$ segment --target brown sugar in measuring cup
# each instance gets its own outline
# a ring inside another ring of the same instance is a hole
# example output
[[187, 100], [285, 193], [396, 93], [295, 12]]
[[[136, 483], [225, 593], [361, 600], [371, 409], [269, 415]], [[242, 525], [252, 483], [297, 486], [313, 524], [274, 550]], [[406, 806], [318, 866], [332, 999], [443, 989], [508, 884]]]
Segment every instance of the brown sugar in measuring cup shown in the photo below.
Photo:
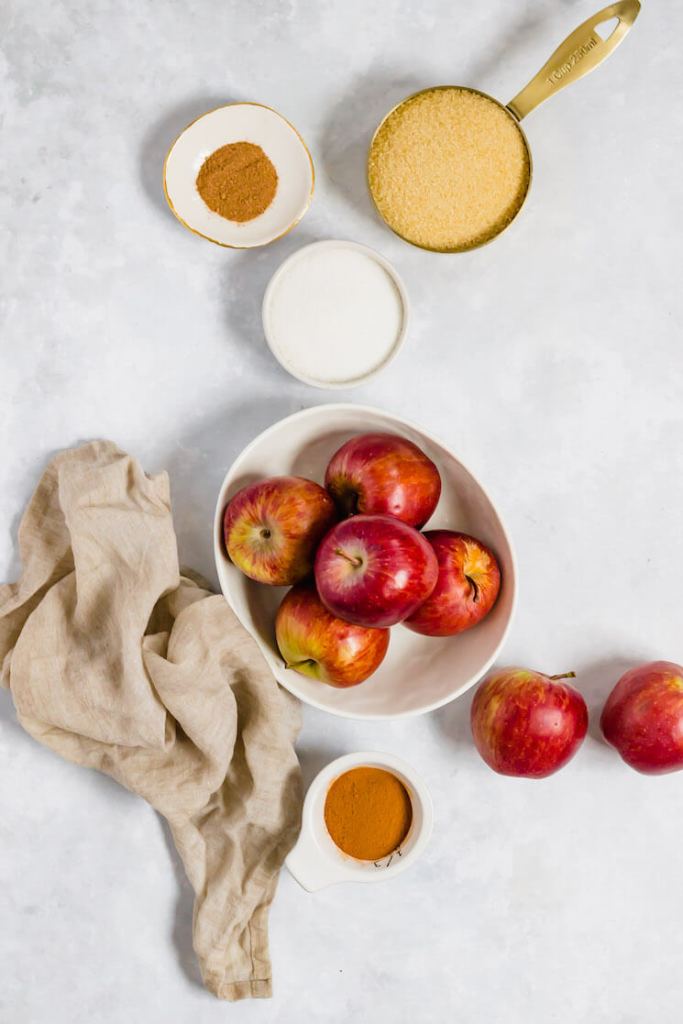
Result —
[[[487, 94], [463, 86], [436, 86], [407, 97], [384, 118], [372, 139], [368, 160], [368, 185], [380, 216], [395, 233], [415, 246], [438, 252], [460, 252], [479, 247], [496, 237], [516, 218], [528, 194], [532, 175], [531, 149], [519, 122], [534, 108], [572, 82], [578, 80], [605, 60], [621, 42], [640, 12], [640, 0], [624, 0], [611, 4], [584, 22], [556, 50], [540, 71], [507, 106]], [[616, 20], [616, 25], [601, 36], [598, 28]]]
[[529, 186], [531, 161], [526, 139], [506, 109], [482, 93], [460, 87], [437, 87], [415, 94], [393, 111], [381, 125], [373, 142], [369, 168], [370, 185], [377, 208], [391, 228], [403, 238], [423, 248], [456, 251], [481, 244], [508, 225], [522, 206]]
[[331, 784], [325, 800], [324, 817], [328, 832], [337, 847], [349, 856], [365, 861], [378, 861], [398, 850], [410, 830], [413, 816], [412, 803], [406, 787], [392, 772], [377, 767], [361, 766], [343, 773]]

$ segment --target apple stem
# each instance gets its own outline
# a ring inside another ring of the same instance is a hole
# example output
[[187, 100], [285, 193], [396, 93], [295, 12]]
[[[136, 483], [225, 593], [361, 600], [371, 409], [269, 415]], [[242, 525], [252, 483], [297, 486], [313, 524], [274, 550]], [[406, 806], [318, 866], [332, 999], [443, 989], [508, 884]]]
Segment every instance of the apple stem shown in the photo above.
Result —
[[347, 488], [342, 493], [342, 505], [344, 510], [348, 516], [356, 515], [359, 511], [359, 497], [358, 492], [351, 488]]
[[565, 672], [565, 673], [553, 675], [549, 677], [552, 681], [555, 681], [568, 678], [576, 678], [576, 674], [574, 671]]
[[360, 568], [363, 564], [363, 560], [360, 556], [352, 557], [350, 556], [340, 549], [335, 549], [335, 554], [341, 556], [356, 568]]

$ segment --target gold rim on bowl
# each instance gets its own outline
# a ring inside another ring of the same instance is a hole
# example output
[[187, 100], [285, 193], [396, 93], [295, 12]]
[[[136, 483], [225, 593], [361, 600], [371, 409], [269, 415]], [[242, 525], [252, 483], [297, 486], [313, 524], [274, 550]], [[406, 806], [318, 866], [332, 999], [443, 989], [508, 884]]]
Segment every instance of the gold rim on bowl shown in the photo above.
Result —
[[[162, 182], [164, 194], [168, 205], [175, 218], [191, 233], [223, 248], [239, 250], [255, 249], [275, 242], [289, 234], [301, 221], [310, 207], [314, 193], [315, 183], [315, 167], [311, 153], [299, 131], [291, 122], [276, 110], [268, 105], [252, 101], [236, 101], [231, 103], [219, 105], [199, 115], [186, 125], [174, 139], [169, 148], [164, 159], [162, 174]], [[306, 203], [302, 211], [288, 226], [284, 231], [265, 242], [250, 246], [233, 244], [222, 242], [204, 233], [193, 227], [178, 213], [168, 193], [166, 175], [168, 161], [172, 151], [179, 140], [193, 125], [203, 118], [222, 110], [236, 106], [253, 106], [265, 109], [273, 113], [293, 131], [301, 143], [307, 155], [311, 171], [311, 185]]]

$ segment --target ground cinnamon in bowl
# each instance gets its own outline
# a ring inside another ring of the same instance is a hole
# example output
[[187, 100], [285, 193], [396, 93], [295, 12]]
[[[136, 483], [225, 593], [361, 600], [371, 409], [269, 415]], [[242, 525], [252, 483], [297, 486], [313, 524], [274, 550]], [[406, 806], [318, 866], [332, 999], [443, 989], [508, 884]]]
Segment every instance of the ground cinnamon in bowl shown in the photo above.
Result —
[[210, 209], [226, 219], [237, 222], [249, 221], [262, 214], [271, 204], [275, 196], [278, 184], [278, 176], [274, 165], [260, 146], [245, 140], [224, 145], [209, 156], [202, 165], [196, 179], [196, 186], [200, 196]]
[[328, 791], [324, 809], [325, 824], [334, 843], [345, 853], [359, 860], [376, 861], [388, 856], [399, 849], [409, 832], [413, 816], [412, 803], [407, 789], [396, 775], [383, 769], [367, 766], [361, 766], [344, 773], [333, 782]]

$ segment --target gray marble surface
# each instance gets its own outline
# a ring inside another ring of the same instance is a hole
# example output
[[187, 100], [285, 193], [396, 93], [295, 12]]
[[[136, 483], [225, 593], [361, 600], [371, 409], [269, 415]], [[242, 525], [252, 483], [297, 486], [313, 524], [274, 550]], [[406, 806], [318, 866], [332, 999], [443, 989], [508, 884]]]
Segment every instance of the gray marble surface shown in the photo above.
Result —
[[[682, 1018], [681, 775], [649, 780], [632, 772], [598, 739], [597, 716], [602, 699], [625, 666], [658, 656], [681, 661], [683, 450], [680, 259], [683, 8], [648, 1], [632, 36], [605, 66], [531, 115], [527, 127], [536, 166], [531, 198], [517, 224], [493, 245], [465, 256], [423, 254], [394, 238], [374, 217], [364, 187], [363, 162], [369, 135], [384, 112], [409, 91], [440, 82], [463, 82], [509, 100], [569, 30], [598, 8], [598, 0], [423, 0], [151, 3], [5, 0], [0, 11], [0, 268], [3, 457], [0, 467], [0, 577], [14, 578], [16, 520], [51, 452], [84, 439], [106, 435], [138, 456], [149, 470], [169, 468], [182, 559], [213, 578], [210, 519], [215, 495], [232, 457], [262, 428], [294, 410], [339, 397], [298, 384], [275, 365], [263, 342], [259, 314], [263, 286], [282, 259], [307, 241], [336, 236], [373, 244], [403, 273], [415, 309], [411, 334], [401, 355], [380, 378], [342, 397], [403, 413], [446, 440], [489, 486], [509, 524], [520, 562], [521, 601], [504, 660], [554, 671], [574, 668], [594, 714], [590, 737], [570, 768], [542, 784], [496, 777], [478, 758], [468, 737], [468, 697], [419, 720], [362, 725], [306, 710], [300, 750], [306, 776], [339, 753], [372, 746], [405, 755], [421, 770], [433, 792], [437, 823], [431, 848], [416, 868], [386, 886], [330, 888], [311, 897], [283, 874], [270, 922], [275, 992], [272, 1001], [225, 1007], [199, 987], [190, 947], [191, 898], [161, 823], [149, 808], [108, 780], [60, 761], [29, 739], [16, 724], [9, 695], [0, 691], [0, 1020], [5, 1024], [212, 1024], [218, 1020], [495, 1024], [673, 1024]], [[313, 151], [319, 178], [313, 208], [295, 233], [261, 252], [226, 252], [182, 230], [166, 209], [160, 184], [162, 155], [179, 128], [208, 108], [238, 98], [275, 105], [298, 126]]]

